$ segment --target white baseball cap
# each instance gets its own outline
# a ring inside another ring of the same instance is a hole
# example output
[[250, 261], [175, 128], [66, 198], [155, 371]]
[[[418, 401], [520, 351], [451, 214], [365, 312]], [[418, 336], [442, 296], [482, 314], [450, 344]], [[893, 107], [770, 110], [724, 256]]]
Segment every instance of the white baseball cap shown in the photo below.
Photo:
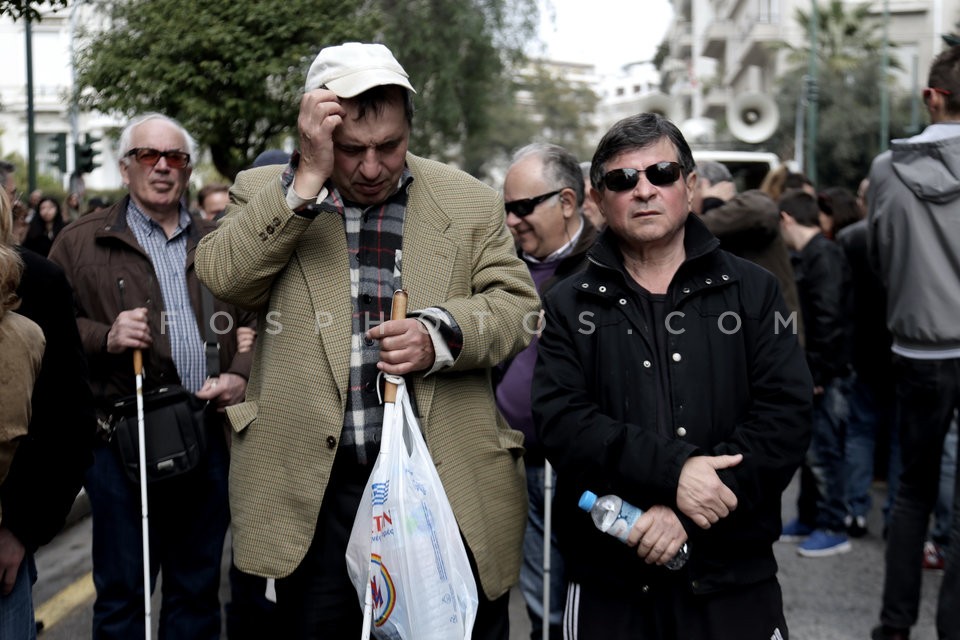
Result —
[[310, 67], [305, 84], [305, 92], [325, 87], [341, 98], [352, 98], [374, 87], [388, 85], [398, 85], [416, 93], [409, 81], [407, 74], [387, 47], [381, 44], [350, 42], [340, 45], [328, 47], [321, 50]]

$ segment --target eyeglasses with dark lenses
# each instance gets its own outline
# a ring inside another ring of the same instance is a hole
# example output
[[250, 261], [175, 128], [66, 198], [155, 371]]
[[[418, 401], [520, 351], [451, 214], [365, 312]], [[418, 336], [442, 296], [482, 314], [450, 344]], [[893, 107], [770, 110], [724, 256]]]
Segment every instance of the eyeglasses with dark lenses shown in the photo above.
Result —
[[538, 205], [550, 198], [560, 193], [563, 189], [559, 189], [532, 198], [513, 200], [504, 204], [505, 209], [508, 213], [512, 213], [521, 218], [528, 216], [535, 210]]
[[645, 174], [648, 181], [655, 186], [664, 186], [672, 184], [678, 180], [681, 174], [681, 168], [678, 162], [662, 161], [649, 166], [645, 169], [624, 168], [611, 170], [604, 175], [601, 181], [605, 188], [613, 192], [620, 192], [632, 189], [637, 185], [641, 173]]
[[126, 155], [134, 157], [141, 165], [154, 167], [161, 158], [165, 158], [167, 166], [173, 169], [181, 169], [186, 167], [190, 161], [190, 154], [179, 151], [161, 151], [156, 149], [144, 147], [131, 149]]

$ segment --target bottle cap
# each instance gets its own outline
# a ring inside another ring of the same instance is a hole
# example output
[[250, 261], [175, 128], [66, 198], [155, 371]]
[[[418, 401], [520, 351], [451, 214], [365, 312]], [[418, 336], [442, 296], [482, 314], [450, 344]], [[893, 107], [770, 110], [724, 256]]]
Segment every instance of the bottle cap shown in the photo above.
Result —
[[597, 495], [591, 491], [584, 491], [579, 500], [578, 507], [585, 511], [590, 511], [594, 505], [597, 499]]

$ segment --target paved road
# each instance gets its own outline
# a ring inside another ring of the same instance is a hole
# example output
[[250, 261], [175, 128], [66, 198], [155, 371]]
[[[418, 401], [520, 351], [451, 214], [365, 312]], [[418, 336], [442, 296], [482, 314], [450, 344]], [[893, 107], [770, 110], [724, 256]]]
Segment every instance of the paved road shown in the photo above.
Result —
[[[94, 590], [90, 573], [92, 568], [90, 554], [92, 523], [90, 517], [85, 517], [62, 533], [49, 545], [40, 550], [36, 557], [39, 578], [34, 588], [34, 601], [38, 611], [38, 620], [44, 620], [44, 628], [39, 636], [41, 640], [77, 640], [90, 637], [91, 631]], [[511, 620], [511, 640], [524, 640], [529, 637], [530, 629], [522, 599], [516, 590], [511, 596], [510, 610]], [[230, 598], [227, 575], [229, 564], [229, 550], [224, 555], [224, 561], [221, 585], [221, 602], [227, 602]], [[162, 576], [160, 586], [153, 598], [154, 638], [157, 629], [159, 605], [159, 592], [162, 587]], [[227, 639], [225, 628], [221, 637]]]
[[[880, 536], [880, 516], [876, 508], [868, 524], [870, 536], [853, 542], [853, 550], [845, 555], [822, 559], [805, 559], [796, 554], [794, 544], [778, 543], [775, 549], [780, 566], [780, 579], [783, 586], [787, 619], [792, 640], [866, 640], [878, 614], [883, 574], [883, 546]], [[86, 518], [63, 533], [37, 555], [39, 579], [34, 592], [36, 605], [45, 605], [47, 627], [41, 635], [41, 640], [76, 640], [89, 637], [92, 614], [92, 584], [89, 579], [91, 522]], [[936, 640], [934, 621], [936, 599], [941, 577], [937, 573], [925, 572], [920, 621], [912, 636], [916, 640]], [[526, 640], [529, 636], [529, 626], [521, 598], [514, 592], [511, 602], [511, 640]], [[794, 483], [784, 496], [784, 514], [792, 516], [796, 491]], [[875, 503], [880, 504], [883, 487], [874, 487]], [[223, 601], [229, 599], [224, 572]]]
[[[809, 559], [797, 555], [795, 544], [776, 543], [775, 551], [780, 567], [779, 577], [784, 593], [786, 616], [792, 640], [867, 640], [879, 614], [884, 573], [884, 545], [881, 537], [882, 525], [879, 507], [882, 503], [886, 485], [874, 485], [873, 495], [875, 507], [868, 520], [869, 534], [864, 538], [852, 541], [852, 552], [830, 558]], [[936, 640], [935, 621], [935, 608], [942, 572], [925, 571], [919, 620], [910, 637], [916, 640]], [[795, 516], [796, 479], [784, 496], [784, 516]]]

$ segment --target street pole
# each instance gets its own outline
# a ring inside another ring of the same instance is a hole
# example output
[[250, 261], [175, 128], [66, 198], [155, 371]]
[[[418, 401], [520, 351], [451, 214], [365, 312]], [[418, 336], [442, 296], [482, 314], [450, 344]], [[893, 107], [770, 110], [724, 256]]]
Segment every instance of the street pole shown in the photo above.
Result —
[[884, 28], [883, 39], [881, 65], [880, 92], [880, 134], [879, 149], [881, 153], [888, 149], [889, 131], [889, 91], [888, 80], [889, 58], [889, 0], [884, 0], [883, 23]]
[[798, 94], [797, 99], [795, 117], [794, 163], [797, 171], [803, 171], [804, 163], [804, 150], [805, 140], [804, 121], [806, 110], [808, 103], [807, 97], [808, 93], [808, 76], [803, 76], [802, 80], [803, 84]]
[[818, 21], [819, 23], [817, 0], [811, 0], [811, 6], [810, 23], [809, 28], [810, 36], [808, 100], [806, 138], [806, 164], [805, 173], [816, 187], [817, 181], [816, 154], [818, 105], [818, 95], [817, 76], [818, 64], [817, 60], [818, 50]]
[[920, 94], [919, 77], [919, 64], [918, 57], [915, 53], [912, 58], [911, 71], [912, 84], [911, 99], [911, 121], [909, 133], [914, 136], [921, 131], [919, 111]]
[[27, 123], [28, 131], [27, 135], [28, 153], [27, 163], [28, 183], [28, 194], [33, 192], [37, 186], [34, 117], [34, 96], [32, 62], [32, 34], [31, 21], [29, 13], [25, 19], [26, 59], [26, 83], [27, 101]]
[[[79, 121], [77, 98], [76, 43], [76, 33], [78, 18], [78, 9], [83, 4], [83, 0], [72, 3], [69, 21], [69, 45], [71, 72], [71, 91], [69, 116], [72, 144], [69, 149], [76, 150], [80, 142]], [[82, 175], [77, 170], [77, 159], [74, 152], [72, 159], [70, 178], [68, 186], [69, 192], [77, 192], [82, 200], [85, 196], [85, 187]]]

